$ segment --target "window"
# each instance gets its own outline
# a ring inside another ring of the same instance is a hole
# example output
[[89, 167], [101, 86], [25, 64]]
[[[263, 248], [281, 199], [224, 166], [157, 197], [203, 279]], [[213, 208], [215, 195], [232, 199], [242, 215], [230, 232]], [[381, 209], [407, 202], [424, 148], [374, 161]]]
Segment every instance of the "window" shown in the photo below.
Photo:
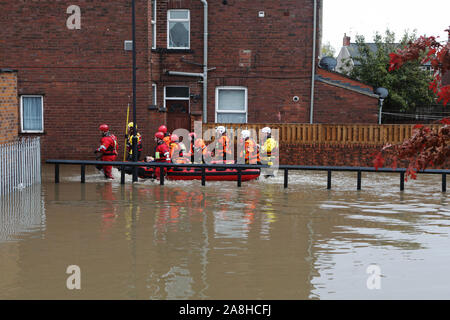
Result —
[[39, 95], [24, 95], [20, 97], [21, 115], [21, 131], [25, 133], [39, 133], [43, 132], [43, 96]]
[[189, 102], [190, 98], [189, 87], [171, 86], [169, 87], [165, 87], [164, 98], [164, 106], [168, 112], [183, 113], [189, 113]]
[[152, 11], [151, 15], [152, 38], [152, 49], [156, 49], [156, 0], [151, 0]]
[[153, 83], [152, 86], [152, 105], [156, 106], [157, 104], [157, 85]]
[[216, 87], [216, 123], [247, 123], [247, 88], [243, 87]]
[[168, 10], [168, 48], [173, 49], [190, 49], [190, 14], [189, 10]]

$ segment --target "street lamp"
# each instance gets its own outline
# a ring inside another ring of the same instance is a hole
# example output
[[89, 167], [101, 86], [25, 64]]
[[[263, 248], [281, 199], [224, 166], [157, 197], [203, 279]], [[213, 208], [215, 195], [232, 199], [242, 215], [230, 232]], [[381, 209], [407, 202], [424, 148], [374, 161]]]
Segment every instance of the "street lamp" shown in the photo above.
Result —
[[379, 120], [378, 124], [381, 124], [382, 116], [382, 109], [384, 100], [388, 95], [388, 91], [387, 89], [382, 87], [378, 87], [375, 91], [375, 92], [379, 97], [379, 105], [380, 103], [379, 110]]

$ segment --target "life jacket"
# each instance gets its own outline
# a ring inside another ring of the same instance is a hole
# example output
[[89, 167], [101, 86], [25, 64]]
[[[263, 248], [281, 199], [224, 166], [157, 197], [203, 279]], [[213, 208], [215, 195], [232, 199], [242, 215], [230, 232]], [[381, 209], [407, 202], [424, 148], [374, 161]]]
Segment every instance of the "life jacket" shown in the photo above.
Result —
[[[133, 143], [132, 138], [133, 140], [133, 135], [129, 135], [128, 137], [127, 144], [127, 151], [129, 155], [132, 155], [133, 151], [132, 145]], [[138, 139], [137, 144], [137, 150], [138, 152], [142, 152], [143, 149], [142, 144], [142, 138], [140, 134], [138, 132], [136, 135]]]
[[266, 155], [260, 158], [265, 162], [266, 162], [270, 165], [274, 164], [273, 163], [274, 158], [273, 154], [278, 147], [278, 144], [275, 139], [271, 138], [268, 138], [264, 143], [262, 147], [261, 146], [262, 151], [266, 153]]
[[165, 136], [163, 139], [163, 141], [168, 145], [166, 146], [170, 147], [171, 141], [171, 140], [170, 136]]
[[155, 152], [155, 161], [158, 162], [170, 162], [170, 152], [169, 148], [165, 142], [164, 141], [160, 141], [162, 142], [159, 142]]
[[257, 164], [258, 161], [260, 161], [259, 156], [259, 152], [257, 144], [251, 139], [250, 138], [246, 140], [245, 139], [244, 150], [241, 151], [240, 156], [240, 157], [245, 159], [245, 163], [248, 164]]
[[224, 135], [217, 139], [215, 149], [215, 155], [216, 155], [222, 158], [225, 158], [227, 153], [228, 154], [231, 155], [232, 153], [230, 145], [230, 139], [225, 135]]
[[97, 150], [101, 151], [104, 156], [118, 155], [118, 145], [117, 138], [112, 134], [102, 137], [101, 141], [101, 145], [99, 149]]

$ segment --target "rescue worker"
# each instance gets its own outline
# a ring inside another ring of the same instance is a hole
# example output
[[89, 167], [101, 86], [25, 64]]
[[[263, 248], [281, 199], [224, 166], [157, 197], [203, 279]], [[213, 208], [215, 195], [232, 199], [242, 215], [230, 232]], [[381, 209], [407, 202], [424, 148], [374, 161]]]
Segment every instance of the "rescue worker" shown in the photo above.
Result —
[[[95, 150], [95, 153], [101, 153], [101, 161], [115, 161], [118, 154], [118, 144], [117, 139], [114, 135], [110, 133], [108, 124], [101, 124], [99, 129], [102, 133], [101, 143], [100, 147]], [[115, 179], [112, 175], [112, 166], [104, 166], [101, 168], [103, 171], [106, 179]]]
[[[157, 162], [169, 162], [171, 161], [170, 156], [170, 150], [164, 140], [164, 133], [159, 131], [160, 132], [155, 133], [155, 140], [157, 144], [157, 148], [156, 146], [154, 161]], [[161, 174], [159, 166], [158, 168], [155, 168], [155, 174], [154, 174], [157, 179], [159, 179]], [[166, 172], [164, 168], [164, 176]]]
[[171, 140], [170, 137], [170, 133], [168, 133], [167, 127], [165, 125], [161, 125], [158, 129], [158, 132], [162, 132], [164, 135], [164, 139], [163, 139], [166, 144], [170, 147]]
[[221, 160], [226, 161], [228, 156], [229, 159], [232, 158], [232, 151], [230, 145], [230, 140], [226, 134], [226, 128], [223, 126], [218, 126], [216, 129], [215, 147], [214, 152], [214, 156], [216, 156]]
[[195, 141], [191, 144], [193, 152], [192, 157], [192, 162], [198, 161], [199, 163], [203, 163], [204, 159], [203, 156], [205, 156], [208, 152], [208, 150], [205, 141], [201, 138], [197, 138], [195, 134], [196, 133], [190, 133], [194, 135], [193, 136], [192, 140], [194, 140]]
[[[133, 161], [133, 141], [132, 141], [134, 134], [134, 124], [135, 123], [132, 122], [128, 123], [128, 132], [126, 136], [127, 142], [126, 148], [127, 150], [127, 161]], [[139, 132], [136, 133], [137, 141], [137, 161], [139, 161], [143, 149], [142, 144], [142, 138]], [[136, 126], [136, 131], [137, 129], [137, 124]]]
[[269, 165], [273, 165], [273, 161], [275, 157], [274, 155], [278, 149], [278, 144], [276, 140], [272, 138], [271, 133], [271, 128], [267, 127], [264, 127], [261, 131], [263, 135], [262, 139], [266, 139], [261, 149], [266, 155], [261, 159]]
[[258, 147], [254, 140], [250, 138], [250, 131], [248, 130], [244, 130], [241, 132], [241, 136], [244, 144], [243, 149], [240, 153], [240, 158], [245, 160], [245, 164], [257, 164], [260, 162], [259, 158], [259, 154]]
[[170, 156], [172, 160], [172, 162], [177, 163], [188, 163], [189, 161], [185, 156], [186, 148], [183, 143], [179, 141], [179, 139], [178, 135], [174, 134], [173, 134], [169, 137], [171, 138], [170, 149]]
[[157, 148], [156, 146], [154, 161], [159, 162], [170, 162], [170, 150], [164, 140], [164, 133], [160, 132], [156, 132], [158, 133], [155, 133], [155, 140], [157, 144]]

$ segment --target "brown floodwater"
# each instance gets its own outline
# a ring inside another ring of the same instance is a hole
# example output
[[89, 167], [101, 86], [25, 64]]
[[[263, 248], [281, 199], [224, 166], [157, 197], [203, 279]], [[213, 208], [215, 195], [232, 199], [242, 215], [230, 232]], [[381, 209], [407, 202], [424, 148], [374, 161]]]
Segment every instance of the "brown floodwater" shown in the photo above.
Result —
[[[440, 192], [441, 183], [440, 176], [422, 175], [415, 181], [406, 182], [405, 191], [399, 192], [399, 174], [363, 173], [362, 191], [356, 191], [356, 173], [333, 173], [332, 191], [326, 189], [326, 172], [291, 172], [288, 190], [283, 189], [283, 176], [244, 183], [242, 188], [237, 188], [235, 182], [210, 182], [204, 187], [197, 181], [181, 182], [167, 181], [164, 187], [153, 181], [141, 181], [120, 186], [120, 175], [115, 171], [116, 181], [104, 181], [94, 168], [87, 168], [86, 184], [79, 183], [79, 166], [61, 166], [61, 184], [53, 184], [53, 166], [44, 166], [42, 184], [0, 198], [0, 299], [395, 299], [450, 299], [450, 196]], [[79, 265], [81, 290], [69, 290], [65, 284], [69, 276], [66, 272], [69, 265]], [[367, 269], [374, 264], [381, 274], [374, 283]]]

